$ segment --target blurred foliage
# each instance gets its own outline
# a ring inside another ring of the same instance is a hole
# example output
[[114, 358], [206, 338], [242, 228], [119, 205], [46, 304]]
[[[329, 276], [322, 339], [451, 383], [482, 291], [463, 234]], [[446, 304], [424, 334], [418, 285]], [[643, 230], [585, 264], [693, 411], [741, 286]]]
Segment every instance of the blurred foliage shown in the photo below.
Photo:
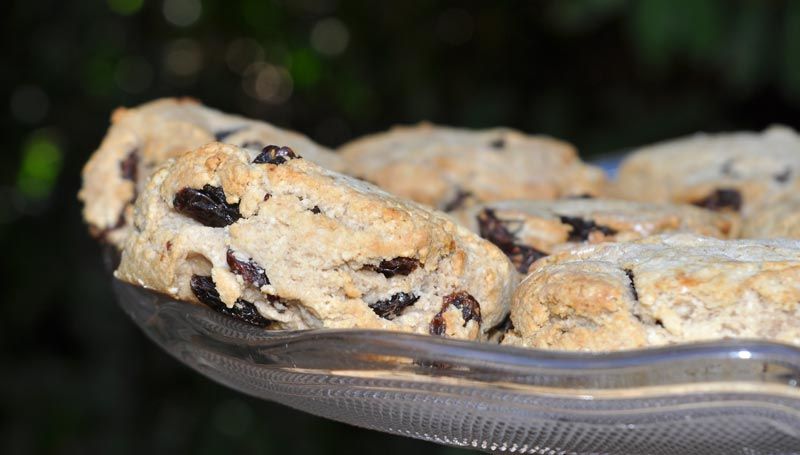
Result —
[[101, 0], [74, 2], [17, 0], [0, 4], [2, 46], [0, 125], [3, 149], [0, 171], [0, 236], [4, 293], [0, 345], [5, 374], [0, 375], [0, 453], [213, 453], [458, 452], [430, 444], [344, 426], [233, 393], [184, 368], [147, 341], [115, 306], [95, 243], [86, 235], [76, 197], [80, 168], [102, 139], [113, 107], [140, 103], [160, 96], [191, 95], [215, 107], [298, 129], [330, 147], [399, 122], [433, 121], [474, 127], [504, 125], [570, 139], [588, 157], [699, 130], [758, 129], [777, 121], [800, 127], [800, 1], [608, 0], [519, 2], [383, 2], [320, 0], [223, 2], [207, 0]]

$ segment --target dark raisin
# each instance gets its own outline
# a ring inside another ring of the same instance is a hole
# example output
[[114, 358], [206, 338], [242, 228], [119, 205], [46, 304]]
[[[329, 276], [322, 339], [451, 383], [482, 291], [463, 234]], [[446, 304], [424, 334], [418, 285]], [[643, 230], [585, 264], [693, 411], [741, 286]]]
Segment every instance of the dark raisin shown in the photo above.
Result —
[[271, 198], [271, 194], [270, 193], [266, 193], [263, 199], [263, 201], [267, 201]]
[[277, 165], [282, 164], [289, 160], [300, 158], [291, 148], [284, 146], [280, 147], [276, 145], [268, 145], [263, 148], [261, 152], [252, 162], [256, 164], [275, 164]]
[[310, 211], [315, 214], [320, 214], [321, 212], [320, 208], [316, 205], [310, 210]]
[[444, 319], [443, 314], [441, 311], [435, 315], [429, 325], [429, 334], [436, 336], [443, 336], [446, 332], [446, 322]]
[[773, 176], [776, 181], [780, 183], [786, 183], [789, 179], [790, 178], [792, 173], [792, 169], [787, 167], [785, 170], [780, 173], [776, 174]]
[[716, 190], [711, 194], [705, 198], [692, 202], [693, 205], [712, 210], [731, 209], [735, 211], [739, 211], [742, 204], [742, 198], [740, 193], [737, 189], [723, 188]]
[[222, 130], [214, 133], [214, 134], [216, 141], [223, 141], [229, 136], [245, 129], [247, 127], [239, 127], [235, 128], [226, 130]]
[[232, 249], [228, 249], [227, 254], [227, 263], [232, 272], [236, 274], [241, 275], [245, 282], [250, 283], [259, 288], [270, 283], [265, 271], [265, 270], [252, 260], [244, 261], [237, 259]]
[[240, 147], [250, 149], [257, 150], [262, 149], [264, 148], [264, 144], [262, 142], [258, 141], [246, 141], [240, 145]]
[[461, 310], [464, 321], [463, 327], [466, 327], [466, 325], [470, 320], [474, 320], [478, 323], [482, 322], [480, 306], [476, 299], [468, 293], [464, 291], [460, 291], [444, 297], [443, 311], [447, 306], [452, 305]]
[[540, 258], [547, 256], [547, 254], [535, 248], [528, 246], [515, 244], [511, 250], [505, 252], [506, 254], [519, 272], [525, 274], [533, 263]]
[[139, 158], [138, 153], [138, 149], [133, 149], [127, 156], [124, 160], [120, 162], [120, 169], [122, 178], [128, 180], [135, 182], [137, 181], [138, 167]]
[[592, 232], [600, 232], [606, 235], [614, 235], [617, 231], [609, 227], [596, 224], [593, 220], [586, 220], [579, 217], [560, 216], [560, 221], [572, 227], [568, 239], [570, 241], [586, 241]]
[[580, 193], [582, 194], [569, 195], [565, 198], [568, 199], [593, 199], [594, 195], [587, 193]]
[[172, 243], [171, 241], [167, 241], [165, 244], [166, 249], [167, 251], [171, 251], [172, 247]]
[[503, 138], [499, 138], [490, 142], [489, 146], [495, 149], [501, 149], [505, 147], [505, 141]]
[[387, 300], [381, 300], [367, 305], [377, 314], [377, 315], [388, 320], [392, 320], [401, 314], [405, 308], [414, 304], [419, 298], [417, 295], [401, 292], [393, 295]]
[[493, 243], [505, 252], [514, 248], [515, 236], [509, 230], [503, 221], [497, 218], [494, 209], [486, 208], [477, 215], [477, 219], [479, 227], [479, 235]]
[[221, 313], [260, 327], [267, 327], [272, 321], [265, 318], [258, 312], [254, 304], [248, 301], [241, 299], [237, 300], [232, 308], [228, 308], [221, 300], [218, 292], [211, 277], [207, 276], [193, 275], [190, 281], [190, 286], [194, 294], [198, 300], [217, 312]]
[[420, 264], [418, 260], [414, 258], [402, 257], [397, 257], [395, 258], [381, 261], [378, 266], [367, 266], [367, 267], [379, 273], [383, 274], [386, 278], [390, 278], [396, 275], [400, 275], [407, 276], [417, 268]]
[[464, 206], [465, 201], [473, 195], [471, 192], [463, 190], [459, 188], [454, 198], [450, 201], [445, 204], [442, 208], [443, 211], [448, 212], [456, 210]]
[[629, 280], [629, 284], [633, 295], [634, 300], [638, 302], [639, 298], [637, 290], [635, 286], [634, 275], [633, 271], [630, 269], [624, 269], [625, 272]]
[[533, 247], [516, 243], [516, 237], [507, 227], [505, 222], [497, 218], [494, 210], [487, 208], [478, 214], [477, 218], [480, 236], [488, 240], [500, 248], [509, 258], [517, 270], [521, 273], [527, 273], [530, 265], [538, 259], [548, 254]]
[[193, 219], [201, 223], [206, 226], [215, 227], [223, 227], [231, 224], [237, 221], [241, 216], [238, 210], [238, 204], [227, 204], [224, 192], [221, 188], [205, 184], [202, 190], [190, 188], [184, 188], [177, 193], [173, 200], [173, 205], [176, 211]]
[[464, 321], [463, 327], [465, 327], [470, 320], [475, 320], [479, 325], [482, 321], [480, 306], [476, 299], [468, 293], [464, 291], [460, 291], [448, 295], [443, 298], [443, 303], [440, 310], [433, 318], [429, 326], [429, 334], [434, 335], [441, 336], [445, 334], [446, 330], [446, 322], [443, 315], [451, 305], [460, 310]]

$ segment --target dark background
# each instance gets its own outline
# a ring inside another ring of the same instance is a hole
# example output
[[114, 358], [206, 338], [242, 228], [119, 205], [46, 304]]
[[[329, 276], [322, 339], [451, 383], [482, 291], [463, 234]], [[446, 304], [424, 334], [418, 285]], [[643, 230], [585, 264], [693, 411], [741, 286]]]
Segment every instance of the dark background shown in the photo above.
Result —
[[229, 391], [182, 366], [148, 341], [116, 306], [97, 246], [85, 232], [76, 198], [80, 168], [103, 137], [112, 108], [170, 95], [191, 95], [210, 105], [296, 129], [329, 146], [396, 123], [426, 120], [473, 127], [505, 125], [531, 132], [548, 133], [574, 142], [586, 158], [698, 130], [760, 129], [776, 121], [800, 127], [800, 1], [678, 1], [398, 2], [315, 0], [288, 1], [132, 0], [81, 1], [2, 1], [0, 84], [0, 275], [3, 283], [0, 331], [0, 453], [332, 453], [336, 452], [453, 453], [457, 450], [337, 424]]

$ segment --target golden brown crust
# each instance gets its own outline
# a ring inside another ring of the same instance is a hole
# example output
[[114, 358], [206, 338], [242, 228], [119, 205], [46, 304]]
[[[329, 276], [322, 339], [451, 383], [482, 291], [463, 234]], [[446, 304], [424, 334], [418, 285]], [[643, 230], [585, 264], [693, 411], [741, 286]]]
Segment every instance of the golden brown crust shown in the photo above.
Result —
[[364, 178], [393, 193], [447, 211], [465, 203], [521, 198], [528, 199], [553, 199], [564, 195], [599, 194], [604, 190], [605, 176], [600, 169], [580, 162], [573, 145], [544, 136], [528, 136], [514, 130], [503, 128], [480, 130], [467, 130], [423, 123], [415, 126], [395, 127], [386, 132], [366, 136], [342, 146], [340, 151], [347, 162], [349, 173]]
[[144, 183], [155, 167], [167, 159], [208, 143], [223, 135], [226, 142], [256, 146], [260, 143], [292, 146], [307, 158], [329, 168], [342, 169], [337, 155], [297, 133], [279, 129], [269, 124], [227, 114], [204, 106], [192, 98], [164, 98], [133, 108], [117, 108], [111, 116], [111, 127], [98, 149], [83, 168], [83, 185], [78, 197], [84, 204], [83, 215], [92, 233], [119, 247], [129, 232], [132, 215], [132, 206], [137, 194], [144, 190]]
[[722, 338], [760, 338], [800, 345], [800, 242], [784, 240], [720, 240], [688, 234], [674, 234], [651, 237], [636, 242], [593, 245], [558, 253], [538, 261], [515, 292], [511, 312], [514, 330], [504, 343], [533, 347], [569, 350], [607, 351]]
[[[338, 328], [375, 328], [430, 333], [433, 319], [438, 313], [444, 323], [438, 326], [444, 336], [483, 340], [490, 328], [504, 319], [516, 278], [506, 257], [496, 248], [451, 221], [447, 216], [392, 196], [364, 182], [323, 169], [304, 159], [292, 159], [280, 164], [253, 164], [257, 152], [215, 142], [168, 162], [155, 173], [136, 205], [135, 229], [126, 244], [117, 276], [126, 281], [162, 291], [182, 300], [201, 301], [191, 286], [192, 275], [211, 277], [218, 296], [229, 307], [240, 298], [253, 303], [264, 317], [276, 321], [274, 327], [292, 329], [327, 327]], [[204, 189], [208, 185], [223, 190], [226, 204], [238, 204], [233, 214], [240, 217], [219, 228], [189, 216], [179, 200], [183, 191]], [[256, 288], [234, 272], [226, 256], [229, 249], [242, 261], [251, 261], [263, 269], [270, 283]], [[443, 305], [447, 296], [464, 291], [479, 302], [479, 314], [465, 318], [463, 305]], [[410, 305], [387, 317], [369, 306], [383, 306], [391, 314], [391, 299], [414, 300]]]
[[700, 134], [648, 146], [637, 150], [624, 160], [620, 167], [618, 179], [611, 191], [615, 196], [630, 200], [696, 204], [726, 210], [739, 211], [746, 216], [751, 210], [780, 195], [793, 193], [800, 189], [800, 136], [789, 127], [774, 126], [761, 133], [728, 133], [712, 135]]

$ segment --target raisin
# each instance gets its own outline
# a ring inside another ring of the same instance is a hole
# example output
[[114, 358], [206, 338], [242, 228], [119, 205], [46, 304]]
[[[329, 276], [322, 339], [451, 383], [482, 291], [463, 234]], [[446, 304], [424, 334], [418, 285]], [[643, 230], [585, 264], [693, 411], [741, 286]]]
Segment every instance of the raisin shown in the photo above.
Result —
[[245, 282], [252, 284], [259, 288], [270, 283], [265, 271], [265, 270], [252, 260], [246, 261], [242, 261], [236, 258], [236, 257], [232, 249], [228, 249], [226, 259], [227, 259], [227, 263], [233, 273], [241, 275]]
[[270, 193], [266, 193], [263, 199], [263, 201], [267, 201], [271, 198], [271, 194]]
[[245, 129], [247, 127], [239, 127], [235, 128], [226, 130], [222, 130], [214, 133], [215, 139], [220, 142], [224, 140], [231, 135], [236, 133]]
[[446, 331], [446, 323], [443, 316], [443, 314], [440, 310], [440, 312], [436, 314], [429, 325], [429, 334], [436, 336], [443, 336]]
[[561, 223], [566, 224], [572, 227], [568, 239], [570, 241], [586, 241], [592, 232], [600, 232], [606, 235], [614, 235], [617, 231], [609, 227], [596, 224], [593, 220], [586, 220], [579, 217], [559, 216]]
[[291, 148], [284, 146], [280, 147], [276, 145], [268, 145], [263, 148], [261, 152], [253, 161], [254, 164], [274, 164], [278, 165], [287, 162], [288, 160], [302, 158], [296, 154]]
[[543, 257], [547, 256], [547, 254], [530, 246], [515, 244], [511, 250], [506, 252], [506, 254], [514, 265], [517, 270], [521, 273], [526, 273], [532, 264], [537, 260]]
[[624, 269], [625, 272], [629, 280], [630, 288], [631, 288], [634, 300], [638, 302], [639, 298], [637, 290], [635, 286], [634, 275], [633, 271], [630, 269]]
[[581, 194], [569, 195], [565, 198], [567, 199], [594, 199], [594, 195], [587, 193], [579, 193]]
[[448, 212], [456, 210], [464, 206], [465, 201], [473, 195], [473, 193], [458, 188], [455, 197], [450, 201], [445, 204], [442, 208], [443, 211]]
[[452, 305], [461, 310], [464, 321], [464, 328], [470, 320], [474, 320], [478, 323], [482, 322], [480, 306], [476, 299], [468, 293], [464, 291], [460, 291], [444, 297], [443, 311], [447, 306]]
[[310, 211], [315, 214], [320, 214], [321, 212], [320, 208], [316, 205], [310, 210]]
[[264, 144], [262, 142], [258, 141], [246, 141], [240, 145], [240, 147], [250, 149], [257, 150], [262, 149], [264, 148]]
[[742, 204], [742, 199], [741, 194], [737, 189], [724, 188], [716, 190], [707, 197], [697, 201], [692, 202], [693, 205], [712, 210], [731, 209], [735, 211], [739, 211]]
[[490, 147], [496, 149], [503, 149], [505, 146], [505, 141], [503, 138], [499, 138], [494, 140], [489, 143]]
[[207, 184], [201, 190], [190, 188], [184, 188], [177, 193], [173, 200], [173, 205], [176, 211], [193, 219], [201, 223], [206, 226], [215, 227], [223, 227], [231, 224], [237, 221], [241, 216], [238, 210], [238, 204], [227, 204], [224, 192], [221, 188], [212, 186]]
[[418, 260], [414, 258], [402, 257], [397, 257], [395, 258], [381, 261], [378, 266], [367, 266], [367, 267], [379, 273], [383, 274], [386, 278], [390, 278], [396, 275], [401, 275], [406, 276], [413, 272], [420, 264]]
[[463, 327], [465, 327], [470, 320], [474, 320], [479, 324], [482, 322], [480, 306], [476, 299], [468, 293], [464, 291], [460, 291], [448, 295], [443, 298], [443, 304], [439, 312], [433, 318], [429, 326], [429, 333], [432, 335], [441, 336], [445, 334], [446, 330], [446, 322], [443, 315], [451, 305], [460, 310], [464, 321]]
[[504, 221], [497, 218], [493, 209], [486, 208], [478, 214], [477, 218], [480, 236], [488, 240], [500, 248], [509, 258], [519, 273], [526, 273], [531, 264], [541, 257], [547, 256], [547, 253], [541, 251], [533, 247], [516, 243], [516, 237], [506, 226]]
[[514, 248], [515, 237], [508, 229], [502, 220], [497, 218], [493, 209], [487, 208], [478, 213], [477, 219], [479, 226], [479, 235], [493, 243], [505, 252]]
[[138, 149], [133, 149], [127, 156], [124, 160], [120, 162], [120, 169], [122, 178], [128, 180], [135, 182], [137, 181], [138, 167], [139, 158], [138, 153]]
[[789, 179], [790, 178], [792, 173], [792, 169], [788, 167], [785, 170], [780, 173], [776, 174], [773, 176], [776, 181], [780, 183], [786, 183]]
[[260, 327], [267, 327], [272, 321], [265, 318], [258, 312], [254, 304], [248, 301], [241, 299], [237, 299], [232, 308], [229, 308], [222, 302], [211, 277], [207, 276], [193, 275], [190, 281], [190, 286], [192, 291], [199, 301], [205, 304], [213, 310], [226, 315]]
[[419, 297], [413, 294], [403, 292], [399, 292], [391, 296], [391, 298], [387, 300], [381, 300], [367, 305], [379, 316], [388, 320], [392, 320], [401, 314], [405, 308], [414, 304], [419, 298]]

